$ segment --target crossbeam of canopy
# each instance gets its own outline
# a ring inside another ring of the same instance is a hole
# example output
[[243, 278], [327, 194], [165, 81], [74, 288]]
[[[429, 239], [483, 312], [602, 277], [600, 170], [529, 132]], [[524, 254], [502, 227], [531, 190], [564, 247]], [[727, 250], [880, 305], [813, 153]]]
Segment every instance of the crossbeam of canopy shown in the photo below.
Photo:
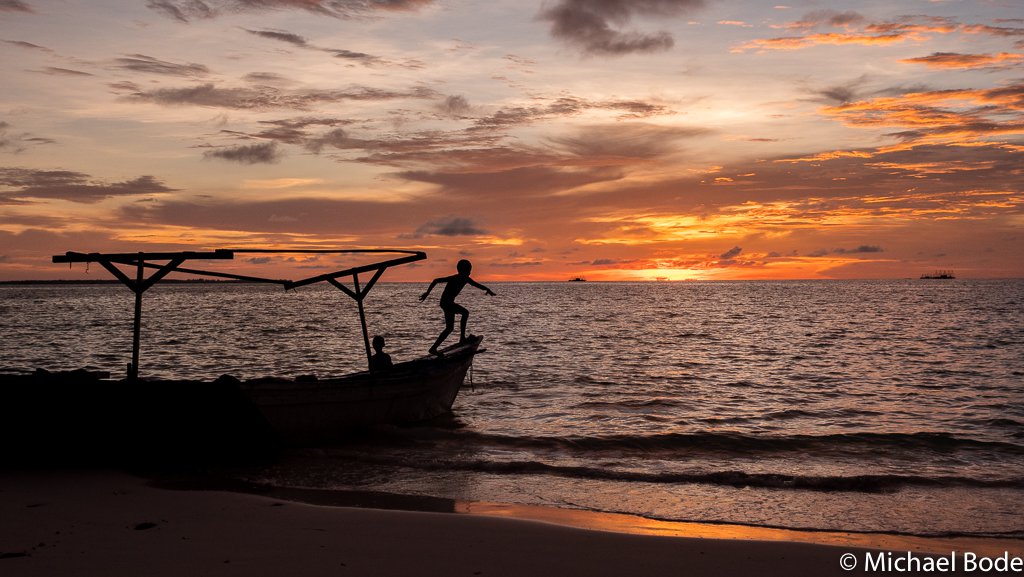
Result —
[[[337, 288], [356, 301], [359, 314], [367, 361], [370, 366], [372, 356], [363, 302], [366, 296], [387, 268], [413, 262], [427, 258], [425, 252], [393, 249], [322, 249], [316, 250], [290, 249], [219, 249], [211, 252], [186, 251], [176, 252], [94, 253], [69, 252], [51, 257], [54, 263], [98, 263], [135, 294], [132, 361], [128, 366], [128, 378], [135, 381], [138, 377], [140, 346], [142, 300], [143, 293], [172, 272], [244, 281], [277, 284], [288, 290], [320, 282], [326, 282]], [[181, 266], [186, 260], [231, 260], [238, 253], [280, 254], [401, 254], [405, 256], [296, 280], [266, 278], [232, 273], [186, 268]], [[131, 278], [116, 265], [135, 267], [135, 279]], [[372, 277], [364, 285], [360, 285], [359, 275], [372, 272]], [[350, 276], [354, 287], [350, 288], [338, 280]], [[145, 269], [157, 269], [147, 279], [144, 274]], [[151, 261], [167, 261], [162, 264]]]

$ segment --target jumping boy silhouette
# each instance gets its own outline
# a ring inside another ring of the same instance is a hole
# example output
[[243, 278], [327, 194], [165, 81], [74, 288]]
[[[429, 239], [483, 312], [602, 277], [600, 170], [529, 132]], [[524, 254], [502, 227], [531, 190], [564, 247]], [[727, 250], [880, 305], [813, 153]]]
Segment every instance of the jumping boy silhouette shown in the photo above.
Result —
[[420, 300], [425, 300], [437, 283], [447, 283], [440, 299], [440, 306], [443, 311], [446, 325], [434, 344], [428, 351], [432, 354], [441, 356], [437, 348], [450, 335], [454, 328], [454, 317], [456, 313], [461, 315], [461, 334], [460, 343], [466, 339], [466, 327], [469, 311], [454, 301], [467, 283], [483, 291], [490, 296], [496, 296], [492, 290], [476, 282], [469, 276], [472, 269], [470, 261], [463, 259], [457, 263], [457, 274], [451, 276], [437, 278], [432, 281], [426, 292], [421, 295]]

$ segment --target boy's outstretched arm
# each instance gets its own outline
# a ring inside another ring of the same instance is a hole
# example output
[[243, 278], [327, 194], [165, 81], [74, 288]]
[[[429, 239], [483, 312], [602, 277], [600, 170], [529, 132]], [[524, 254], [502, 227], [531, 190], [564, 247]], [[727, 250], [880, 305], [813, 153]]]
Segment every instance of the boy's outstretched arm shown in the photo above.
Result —
[[496, 294], [490, 289], [479, 283], [471, 279], [470, 278], [467, 282], [471, 285], [479, 289], [484, 290], [487, 295], [492, 296], [496, 296]]
[[418, 299], [422, 301], [425, 300], [433, 289], [438, 283], [446, 281], [448, 277], [440, 277], [442, 278], [437, 278], [432, 281], [428, 288]]

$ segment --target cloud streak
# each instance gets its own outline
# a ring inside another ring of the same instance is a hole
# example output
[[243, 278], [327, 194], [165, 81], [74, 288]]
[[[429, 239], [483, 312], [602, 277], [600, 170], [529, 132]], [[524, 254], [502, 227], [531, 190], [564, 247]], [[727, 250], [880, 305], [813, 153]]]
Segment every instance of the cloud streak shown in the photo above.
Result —
[[21, 0], [0, 0], [0, 12], [25, 12], [30, 13], [34, 12], [29, 5]]
[[132, 91], [125, 98], [130, 101], [151, 103], [168, 106], [187, 105], [246, 110], [292, 109], [297, 110], [310, 110], [317, 105], [348, 101], [376, 101], [406, 99], [433, 99], [439, 97], [434, 91], [420, 86], [403, 92], [362, 86], [355, 86], [342, 90], [307, 90], [291, 91], [269, 86], [245, 87], [224, 87], [211, 83], [186, 87], [145, 90], [131, 83], [111, 86], [116, 89]]
[[118, 68], [135, 72], [182, 77], [200, 77], [208, 75], [210, 71], [205, 65], [193, 63], [183, 64], [172, 63], [141, 54], [130, 54], [115, 60], [115, 64]]
[[419, 238], [428, 235], [435, 235], [451, 237], [458, 236], [477, 236], [487, 234], [487, 231], [483, 230], [471, 219], [459, 217], [450, 217], [432, 220], [420, 226], [413, 235], [413, 238]]
[[0, 120], [0, 152], [4, 152], [16, 154], [23, 152], [31, 145], [42, 145], [56, 143], [52, 139], [34, 136], [26, 132], [13, 132], [9, 130], [13, 127], [8, 123]]
[[[311, 44], [301, 35], [279, 30], [255, 30], [245, 29], [249, 33], [261, 37], [287, 43], [300, 48], [332, 54], [336, 58], [359, 63], [367, 66], [389, 64], [393, 64], [376, 56], [361, 52], [343, 49], [317, 47]], [[418, 65], [408, 63], [404, 66], [411, 66], [415, 67]]]
[[947, 69], [977, 69], [1013, 65], [1024, 62], [1024, 55], [1012, 53], [984, 54], [968, 54], [945, 52], [935, 52], [928, 56], [905, 59], [900, 61], [907, 63], [922, 64], [932, 68]]
[[[1024, 28], [1001, 27], [979, 24], [962, 24], [951, 18], [923, 16], [906, 16], [893, 21], [866, 23], [864, 16], [851, 12], [820, 11], [809, 13], [802, 20], [786, 24], [781, 27], [804, 32], [803, 35], [756, 39], [741, 44], [733, 48], [731, 52], [738, 53], [750, 51], [762, 52], [785, 50], [796, 50], [823, 45], [858, 45], [869, 46], [888, 45], [910, 41], [922, 42], [934, 35], [943, 35], [957, 33], [975, 35], [979, 34], [1001, 37], [1024, 37]], [[819, 27], [843, 28], [844, 32], [810, 32]]]
[[0, 198], [13, 199], [58, 199], [81, 203], [94, 203], [110, 197], [165, 193], [175, 191], [151, 176], [141, 176], [128, 181], [108, 183], [95, 180], [87, 174], [72, 171], [58, 170], [43, 170], [20, 168], [0, 168]]
[[207, 151], [203, 154], [206, 159], [219, 159], [246, 165], [263, 164], [273, 164], [280, 161], [283, 155], [275, 142], [268, 142], [249, 145], [242, 145]]
[[[194, 20], [209, 19], [228, 13], [257, 12], [271, 10], [303, 10], [320, 15], [338, 18], [349, 18], [369, 15], [375, 12], [396, 11], [413, 11], [432, 4], [434, 0], [149, 0], [146, 5], [151, 9], [184, 24]], [[19, 0], [4, 0], [10, 2]]]

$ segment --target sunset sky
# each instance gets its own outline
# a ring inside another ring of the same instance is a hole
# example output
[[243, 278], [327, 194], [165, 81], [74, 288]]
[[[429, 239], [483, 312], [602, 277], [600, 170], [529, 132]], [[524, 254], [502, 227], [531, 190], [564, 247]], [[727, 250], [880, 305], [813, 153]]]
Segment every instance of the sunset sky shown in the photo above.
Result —
[[[388, 247], [425, 250], [429, 260], [389, 273], [385, 280], [425, 280], [454, 270], [454, 260], [470, 257], [479, 280], [605, 280], [913, 277], [948, 268], [962, 277], [1024, 277], [1024, 4], [1018, 0], [892, 0], [867, 2], [690, 0], [0, 0], [0, 279], [109, 278], [102, 269], [50, 264], [50, 255], [66, 252], [265, 247], [349, 248]], [[238, 258], [230, 267], [272, 276], [319, 274], [346, 264], [334, 256]]]

